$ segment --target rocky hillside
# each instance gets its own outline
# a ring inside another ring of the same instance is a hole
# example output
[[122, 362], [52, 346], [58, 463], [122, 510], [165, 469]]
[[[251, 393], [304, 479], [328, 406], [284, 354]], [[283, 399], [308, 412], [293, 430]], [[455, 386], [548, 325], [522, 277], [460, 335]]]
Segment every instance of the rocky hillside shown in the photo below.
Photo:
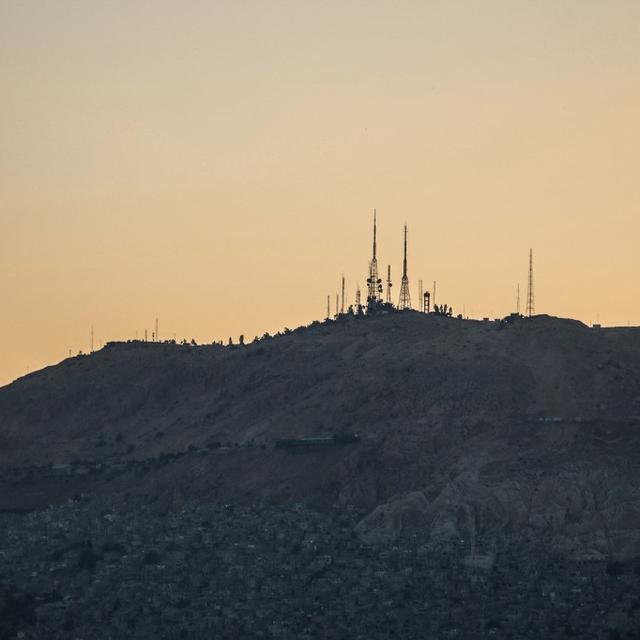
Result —
[[[495, 539], [517, 532], [573, 557], [640, 557], [640, 328], [593, 330], [578, 322], [542, 316], [508, 323], [466, 321], [410, 312], [321, 323], [241, 347], [191, 346], [144, 343], [113, 344], [90, 356], [71, 358], [0, 389], [0, 509], [29, 509], [83, 495], [98, 504], [127, 503], [177, 504], [195, 498], [219, 502], [288, 504], [300, 501], [319, 509], [349, 504], [363, 516], [355, 531], [366, 543], [387, 543], [412, 530], [427, 531], [432, 541], [465, 540], [471, 552], [487, 550]], [[292, 449], [275, 446], [280, 438], [331, 436], [358, 433], [359, 440]]]

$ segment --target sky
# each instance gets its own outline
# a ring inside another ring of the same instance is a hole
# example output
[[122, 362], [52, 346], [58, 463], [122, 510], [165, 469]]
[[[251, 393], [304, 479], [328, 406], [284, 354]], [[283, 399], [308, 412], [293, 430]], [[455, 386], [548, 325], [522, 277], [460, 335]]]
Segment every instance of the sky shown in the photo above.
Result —
[[609, 325], [640, 325], [640, 259], [637, 248], [640, 237], [640, 3], [635, 0], [503, 0], [175, 1], [3, 0], [0, 11], [0, 385], [89, 347], [92, 324], [96, 344], [150, 334], [158, 317], [160, 338], [194, 339], [200, 343], [272, 332], [325, 317], [327, 294], [335, 298], [344, 272], [350, 302], [358, 282], [364, 287], [370, 255], [372, 211], [378, 209], [380, 270], [391, 264], [395, 298], [399, 295], [403, 224], [408, 224], [410, 290], [417, 306], [419, 278], [428, 290], [437, 279], [437, 301], [473, 317], [499, 317], [515, 310], [517, 285], [525, 298], [529, 247], [534, 248], [535, 311]]

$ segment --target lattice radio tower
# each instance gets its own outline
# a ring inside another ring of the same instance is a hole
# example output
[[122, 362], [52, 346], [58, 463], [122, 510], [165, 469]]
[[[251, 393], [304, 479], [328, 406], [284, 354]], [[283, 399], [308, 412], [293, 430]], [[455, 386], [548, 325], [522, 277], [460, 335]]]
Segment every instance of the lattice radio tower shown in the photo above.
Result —
[[404, 249], [403, 272], [401, 283], [399, 305], [399, 309], [402, 310], [411, 309], [411, 304], [408, 278], [407, 271], [407, 227], [405, 224], [404, 229]]
[[378, 278], [377, 255], [376, 256], [377, 250], [376, 235], [377, 231], [376, 210], [374, 209], [373, 245], [373, 252], [372, 259], [369, 264], [369, 276], [367, 279], [367, 303], [371, 302], [375, 302], [380, 299], [382, 291], [382, 280]]
[[529, 264], [528, 286], [527, 295], [526, 315], [529, 317], [533, 316], [535, 312], [534, 299], [534, 293], [533, 270], [533, 264], [532, 249], [530, 249]]

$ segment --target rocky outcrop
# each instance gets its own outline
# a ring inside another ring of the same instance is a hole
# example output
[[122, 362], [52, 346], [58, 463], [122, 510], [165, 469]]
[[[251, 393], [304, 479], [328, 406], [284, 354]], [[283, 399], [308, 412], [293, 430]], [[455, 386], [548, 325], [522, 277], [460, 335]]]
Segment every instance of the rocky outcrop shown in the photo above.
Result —
[[472, 554], [499, 545], [498, 540], [513, 535], [537, 541], [555, 552], [560, 552], [575, 559], [607, 559], [625, 562], [640, 557], [640, 481], [597, 469], [557, 469], [540, 481], [509, 475], [499, 482], [486, 483], [480, 474], [465, 471], [444, 486], [435, 499], [429, 503], [422, 492], [412, 492], [377, 507], [357, 525], [355, 530], [362, 541], [368, 544], [387, 544], [396, 541], [402, 532], [426, 531], [432, 543], [448, 546], [452, 543], [463, 542]]
[[404, 530], [425, 527], [428, 523], [429, 504], [422, 492], [412, 492], [396, 500], [378, 506], [355, 527], [355, 532], [365, 544], [386, 544], [395, 542]]

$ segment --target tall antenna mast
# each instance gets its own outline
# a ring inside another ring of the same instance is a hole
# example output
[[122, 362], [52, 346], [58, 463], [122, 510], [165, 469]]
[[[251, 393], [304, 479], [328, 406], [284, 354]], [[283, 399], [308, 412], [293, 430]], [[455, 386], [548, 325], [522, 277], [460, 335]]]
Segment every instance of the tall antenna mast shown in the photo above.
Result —
[[344, 313], [345, 309], [345, 277], [343, 273], [342, 277], [341, 290], [341, 313]]
[[378, 278], [377, 257], [377, 214], [374, 208], [373, 246], [372, 261], [371, 259], [369, 266], [369, 275], [367, 279], [367, 301], [375, 302], [379, 300], [382, 292], [382, 281]]
[[519, 284], [518, 282], [517, 289], [517, 314], [520, 315], [520, 293]]
[[433, 288], [432, 303], [435, 308], [436, 300], [436, 281], [434, 280], [433, 284]]
[[535, 312], [534, 299], [533, 269], [533, 264], [532, 249], [530, 249], [529, 262], [528, 290], [527, 293], [527, 316], [529, 317], [533, 316]]
[[387, 303], [390, 304], [392, 303], [391, 294], [392, 281], [391, 280], [391, 265], [388, 265], [387, 281], [386, 300]]
[[374, 217], [373, 240], [373, 251], [372, 258], [373, 260], [377, 260], [377, 213], [375, 208], [374, 211]]
[[404, 249], [403, 270], [403, 274], [401, 282], [401, 286], [399, 304], [399, 309], [404, 310], [411, 309], [411, 305], [407, 267], [407, 227], [405, 224], [404, 229]]
[[159, 342], [158, 325], [158, 319], [156, 316], [155, 323], [155, 341], [158, 342]]
[[330, 295], [327, 295], [327, 310], [326, 319], [328, 320], [330, 317]]

